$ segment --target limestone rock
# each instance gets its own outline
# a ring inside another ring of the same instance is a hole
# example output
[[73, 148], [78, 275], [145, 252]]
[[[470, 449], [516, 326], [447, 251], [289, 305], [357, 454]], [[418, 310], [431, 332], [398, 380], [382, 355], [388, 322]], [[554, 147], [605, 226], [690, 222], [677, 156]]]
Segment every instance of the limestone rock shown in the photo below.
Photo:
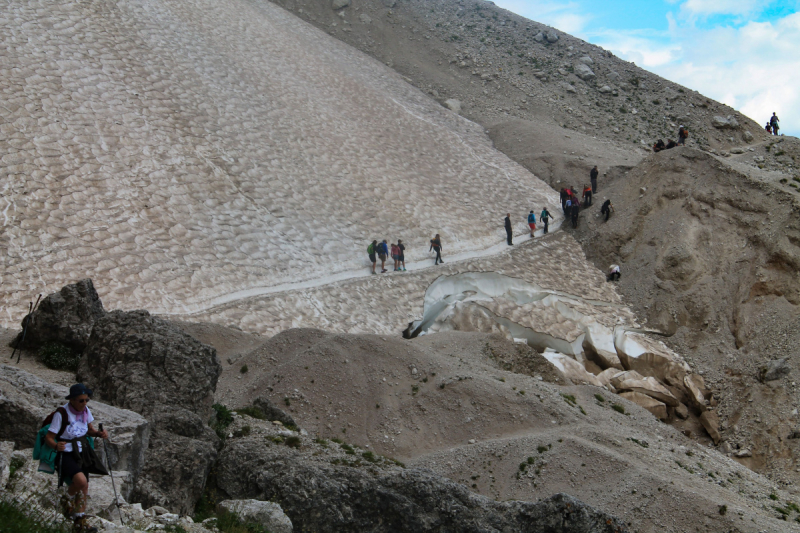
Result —
[[361, 13], [358, 18], [363, 24], [367, 25], [371, 24], [372, 20], [370, 16], [369, 15], [365, 13]]
[[766, 365], [761, 367], [759, 376], [761, 381], [765, 382], [777, 380], [787, 375], [792, 371], [788, 364], [788, 357], [776, 360], [770, 361]]
[[460, 113], [461, 111], [461, 103], [459, 100], [455, 99], [449, 99], [444, 102], [445, 107], [456, 113]]
[[684, 379], [684, 387], [689, 397], [691, 403], [693, 407], [703, 412], [706, 408], [704, 391], [705, 387], [703, 378], [696, 374], [686, 375]]
[[350, 5], [351, 1], [352, 0], [332, 0], [332, 7], [334, 10], [338, 10], [346, 7]]
[[291, 522], [284, 512], [279, 504], [270, 502], [249, 499], [247, 500], [226, 500], [219, 503], [217, 507], [236, 514], [245, 522], [253, 522], [263, 526], [272, 533], [292, 533], [293, 529]]
[[595, 74], [591, 68], [587, 64], [579, 63], [574, 66], [574, 73], [581, 79], [585, 81], [589, 81], [595, 78]]
[[688, 408], [683, 403], [679, 403], [675, 408], [675, 415], [684, 420], [688, 418], [689, 414]]
[[498, 502], [472, 492], [464, 486], [424, 469], [375, 466], [360, 468], [331, 464], [329, 458], [315, 456], [283, 446], [265, 446], [262, 438], [254, 436], [229, 440], [221, 453], [216, 468], [217, 487], [233, 499], [261, 498], [279, 502], [297, 531], [385, 533], [403, 531], [525, 531], [531, 533], [543, 533], [556, 530], [563, 533], [607, 533], [627, 531], [626, 526], [612, 517], [598, 511], [567, 495], [560, 494], [536, 503], [518, 501]]
[[605, 85], [598, 89], [598, 91], [603, 94], [608, 94], [613, 92], [613, 90], [610, 86], [606, 85]]
[[736, 154], [736, 155], [745, 153], [743, 152], [745, 151], [741, 148], [734, 148], [730, 149], [730, 151], [731, 154]]
[[[29, 373], [12, 366], [2, 365], [0, 369], [0, 440], [11, 440], [20, 448], [32, 448], [42, 420], [56, 408], [66, 403], [65, 397], [68, 393], [68, 387], [49, 383]], [[111, 406], [99, 401], [92, 401], [90, 408], [97, 424], [104, 423], [104, 429], [108, 430], [111, 438], [98, 445], [97, 450], [104, 462], [107, 444], [108, 457], [112, 469], [129, 471], [135, 480], [144, 465], [144, 455], [148, 445], [150, 433], [150, 425], [146, 419], [135, 412]]]
[[594, 61], [587, 55], [580, 58], [579, 59], [580, 62], [586, 65], [590, 66], [594, 64]]
[[253, 402], [253, 406], [261, 410], [267, 420], [272, 421], [279, 421], [285, 426], [291, 425], [293, 426], [297, 426], [293, 418], [287, 413], [276, 406], [265, 396], [260, 396]]
[[[24, 343], [24, 349], [35, 349], [47, 342], [54, 341], [67, 345], [79, 354], [84, 350], [95, 321], [106, 313], [90, 278], [65, 286], [61, 290], [45, 297], [31, 316]], [[11, 344], [14, 348], [22, 338], [22, 331]]]
[[677, 91], [671, 88], [667, 88], [665, 91], [665, 99], [670, 102], [673, 102], [680, 98], [681, 94]]
[[601, 386], [605, 386], [609, 385], [613, 377], [623, 372], [616, 368], [608, 368], [596, 376], [601, 385]]
[[571, 84], [567, 82], [562, 82], [560, 85], [566, 92], [571, 93], [576, 93], [576, 88]]
[[653, 377], [644, 377], [636, 371], [626, 371], [615, 376], [611, 380], [611, 385], [620, 392], [624, 392], [628, 391], [637, 392], [651, 397], [671, 407], [677, 406], [679, 402], [671, 393]]
[[737, 129], [739, 126], [737, 119], [731, 115], [726, 116], [728, 117], [716, 116], [712, 117], [712, 126], [718, 129]]
[[574, 359], [566, 355], [547, 349], [542, 355], [551, 363], [569, 380], [576, 383], [586, 383], [600, 387], [604, 385], [594, 375], [587, 371], [581, 363]]
[[554, 43], [558, 41], [559, 40], [559, 36], [556, 32], [551, 30], [547, 32], [545, 36], [548, 42], [550, 43]]
[[542, 42], [545, 40], [545, 36], [543, 32], [539, 31], [534, 37], [534, 40], [538, 42]]
[[746, 130], [742, 133], [742, 138], [745, 142], [750, 143], [754, 141], [754, 137], [753, 135], [750, 131]]
[[607, 77], [610, 81], [614, 82], [618, 82], [621, 78], [621, 76], [618, 72], [614, 71], [609, 71]]
[[14, 443], [10, 441], [0, 441], [0, 488], [4, 488], [9, 480], [10, 472], [10, 467], [11, 457], [14, 450]]
[[715, 445], [719, 444], [721, 437], [719, 430], [719, 419], [717, 413], [714, 411], [704, 411], [700, 417], [700, 421], [714, 442]]
[[652, 413], [657, 418], [661, 420], [666, 420], [668, 416], [667, 412], [667, 408], [665, 404], [649, 396], [636, 392], [621, 392], [620, 396], [644, 408]]
[[206, 478], [217, 455], [218, 437], [206, 424], [212, 413], [213, 397], [221, 367], [214, 348], [201, 343], [173, 324], [143, 311], [124, 312], [112, 311], [96, 322], [79, 367], [79, 378], [95, 390], [100, 397], [117, 405], [132, 409], [145, 416], [152, 424], [149, 448], [144, 466], [132, 497], [146, 505], [158, 505], [183, 514], [191, 513], [203, 490]]

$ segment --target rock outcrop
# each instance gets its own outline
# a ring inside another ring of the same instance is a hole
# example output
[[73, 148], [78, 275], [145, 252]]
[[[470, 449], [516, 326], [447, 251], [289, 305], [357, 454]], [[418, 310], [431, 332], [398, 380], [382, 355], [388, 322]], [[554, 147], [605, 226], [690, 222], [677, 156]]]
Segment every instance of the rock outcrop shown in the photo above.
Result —
[[[32, 448], [35, 442], [35, 437], [43, 419], [58, 407], [66, 403], [65, 397], [69, 388], [47, 382], [29, 373], [7, 365], [1, 365], [0, 370], [0, 441], [4, 440], [13, 441], [18, 448]], [[104, 429], [109, 431], [111, 437], [96, 448], [101, 455], [107, 450], [109, 462], [113, 470], [124, 470], [130, 472], [135, 480], [143, 468], [145, 452], [148, 446], [150, 435], [150, 425], [145, 418], [132, 411], [115, 407], [98, 401], [92, 401], [90, 408], [97, 424], [104, 423]]]
[[216, 484], [220, 491], [236, 499], [257, 498], [278, 502], [299, 531], [338, 532], [504, 531], [579, 533], [622, 532], [627, 530], [620, 521], [596, 510], [565, 494], [559, 494], [539, 502], [498, 502], [471, 492], [466, 486], [455, 483], [428, 470], [400, 468], [371, 453], [347, 447], [341, 460], [330, 447], [303, 446], [299, 449], [283, 445], [265, 445], [264, 435], [254, 434], [248, 437], [229, 440], [222, 452], [216, 468]]
[[266, 420], [273, 421], [279, 421], [285, 426], [298, 426], [292, 417], [284, 411], [276, 406], [265, 396], [262, 396], [253, 401], [253, 406], [259, 409], [263, 413]]
[[[55, 341], [68, 346], [78, 353], [82, 352], [90, 335], [94, 322], [105, 314], [103, 305], [94, 287], [91, 279], [84, 279], [74, 284], [68, 285], [44, 298], [33, 313], [24, 319], [22, 325], [23, 329], [26, 321], [30, 320], [28, 326], [23, 347], [27, 349], [35, 349], [49, 341]], [[17, 347], [22, 338], [22, 331], [12, 342], [12, 347]]]
[[208, 474], [217, 455], [218, 438], [207, 423], [212, 413], [213, 395], [221, 369], [215, 349], [199, 342], [176, 326], [145, 311], [112, 311], [96, 322], [80, 364], [79, 377], [107, 402], [142, 413], [152, 424], [152, 433], [142, 474], [131, 497], [147, 506], [159, 505], [184, 514], [190, 513], [201, 494]]
[[236, 514], [242, 521], [254, 523], [262, 526], [271, 533], [292, 533], [293, 529], [292, 523], [278, 504], [274, 503], [249, 499], [251, 500], [226, 500], [219, 503], [217, 508]]

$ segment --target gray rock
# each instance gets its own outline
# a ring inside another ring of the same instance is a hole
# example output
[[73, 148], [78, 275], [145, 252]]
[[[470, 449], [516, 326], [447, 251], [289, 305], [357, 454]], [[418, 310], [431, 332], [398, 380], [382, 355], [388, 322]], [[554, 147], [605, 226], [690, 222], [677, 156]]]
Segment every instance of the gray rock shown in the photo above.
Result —
[[265, 446], [263, 437], [254, 436], [229, 440], [222, 452], [216, 467], [216, 482], [219, 489], [234, 499], [260, 498], [279, 502], [297, 530], [340, 533], [369, 531], [374, 533], [434, 531], [465, 531], [476, 532], [507, 531], [579, 533], [623, 532], [627, 530], [622, 522], [567, 495], [559, 494], [537, 503], [515, 501], [499, 502], [473, 493], [466, 487], [424, 469], [405, 469], [374, 464], [368, 468], [332, 465], [325, 456], [318, 457], [284, 446]]
[[741, 148], [732, 148], [730, 151], [731, 154], [743, 154], [744, 152], [745, 151]]
[[145, 416], [152, 423], [151, 435], [145, 463], [131, 498], [147, 506], [158, 505], [182, 514], [190, 514], [201, 495], [208, 475], [217, 455], [218, 438], [206, 423], [211, 418], [214, 393], [221, 368], [215, 349], [200, 342], [169, 322], [142, 311], [125, 312], [113, 311], [96, 322], [79, 367], [79, 379], [94, 389], [101, 398], [115, 405], [131, 409]]
[[677, 91], [671, 88], [667, 88], [665, 91], [665, 99], [670, 102], [673, 102], [681, 97], [681, 94]]
[[542, 42], [545, 40], [545, 36], [543, 32], [539, 31], [533, 38], [534, 40], [541, 43]]
[[589, 66], [593, 65], [594, 61], [587, 55], [580, 58], [579, 59], [580, 62]]
[[[83, 352], [94, 322], [105, 314], [102, 303], [90, 279], [85, 279], [73, 284], [65, 286], [59, 291], [45, 297], [31, 316], [23, 347], [27, 349], [36, 349], [46, 342], [55, 341], [68, 346], [78, 353]], [[16, 347], [22, 336], [22, 332], [12, 341], [11, 346]], [[23, 328], [28, 317], [23, 320]]]
[[249, 499], [247, 500], [226, 500], [219, 503], [217, 508], [226, 510], [239, 516], [243, 521], [256, 523], [262, 526], [272, 533], [292, 533], [293, 529], [292, 523], [277, 503]]
[[774, 381], [788, 375], [791, 371], [791, 369], [788, 364], [788, 358], [783, 358], [777, 360], [769, 361], [766, 366], [761, 367], [760, 372], [760, 378], [762, 382]]
[[618, 73], [614, 71], [609, 71], [608, 75], [607, 76], [608, 79], [613, 82], [617, 82], [621, 79], [621, 75]]
[[735, 129], [739, 127], [739, 124], [735, 117], [730, 115], [726, 117], [718, 116], [714, 116], [712, 119], [712, 126], [718, 129]]
[[558, 41], [559, 40], [559, 36], [556, 32], [551, 30], [547, 32], [545, 36], [548, 42], [550, 43], [554, 43]]
[[576, 89], [574, 86], [567, 82], [563, 82], [559, 85], [569, 93], [576, 93]]
[[279, 421], [285, 426], [297, 426], [297, 425], [291, 416], [276, 406], [265, 396], [258, 397], [253, 403], [253, 406], [261, 410], [267, 420], [272, 421]]
[[753, 142], [754, 138], [753, 134], [750, 131], [746, 130], [742, 133], [742, 138], [745, 142], [749, 143]]
[[351, 1], [352, 0], [332, 0], [332, 7], [334, 10], [338, 10], [346, 7], [350, 5]]
[[361, 13], [358, 18], [361, 22], [362, 23], [366, 25], [370, 24], [372, 21], [371, 17], [367, 14], [365, 13]]
[[[12, 366], [2, 365], [0, 369], [0, 440], [11, 440], [20, 448], [32, 448], [35, 443], [35, 436], [44, 418], [58, 407], [66, 403], [65, 397], [68, 393], [68, 387], [49, 383], [33, 375]], [[124, 470], [130, 472], [134, 479], [138, 476], [142, 469], [150, 435], [150, 425], [146, 419], [135, 412], [111, 406], [99, 401], [92, 401], [90, 407], [97, 424], [104, 423], [104, 428], [110, 432], [110, 439], [98, 445], [97, 450], [105, 464], [105, 454], [107, 449], [109, 464], [113, 470]]]
[[613, 90], [610, 86], [606, 85], [597, 90], [601, 93], [604, 94], [612, 93], [614, 91]]
[[9, 480], [10, 474], [10, 467], [11, 457], [14, 450], [14, 442], [8, 441], [0, 441], [0, 488], [5, 488], [5, 487]]
[[588, 81], [595, 78], [595, 74], [589, 66], [582, 63], [579, 63], [574, 66], [574, 73], [580, 78], [585, 81]]
[[395, 7], [396, 3], [396, 0], [381, 0], [383, 5], [388, 8], [392, 8]]
[[444, 102], [445, 107], [456, 113], [460, 113], [461, 109], [461, 103], [459, 100], [455, 99], [449, 99]]

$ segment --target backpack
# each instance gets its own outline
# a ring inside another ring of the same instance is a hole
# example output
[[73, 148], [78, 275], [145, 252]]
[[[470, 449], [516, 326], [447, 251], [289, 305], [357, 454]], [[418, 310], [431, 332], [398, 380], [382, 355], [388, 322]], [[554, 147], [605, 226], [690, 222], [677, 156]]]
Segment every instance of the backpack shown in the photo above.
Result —
[[375, 249], [373, 244], [371, 243], [368, 245], [367, 252], [369, 255], [373, 255], [375, 253]]
[[40, 460], [39, 472], [54, 473], [54, 460], [56, 452], [47, 446], [44, 441], [54, 416], [58, 412], [61, 416], [61, 424], [59, 430], [56, 434], [56, 440], [64, 433], [69, 422], [68, 415], [64, 407], [59, 407], [47, 416], [42, 422], [36, 436], [33, 454], [33, 459]]
[[770, 120], [770, 124], [774, 126], [776, 124], [779, 122], [777, 117], [776, 116], [772, 116]]

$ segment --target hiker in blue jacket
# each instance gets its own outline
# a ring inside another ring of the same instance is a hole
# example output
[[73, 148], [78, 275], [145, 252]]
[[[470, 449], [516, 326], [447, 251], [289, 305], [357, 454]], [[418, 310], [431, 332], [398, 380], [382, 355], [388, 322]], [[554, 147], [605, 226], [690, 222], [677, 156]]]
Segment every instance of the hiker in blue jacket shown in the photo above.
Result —
[[528, 216], [528, 222], [530, 229], [530, 235], [532, 239], [536, 230], [536, 219], [533, 210], [531, 210]]

